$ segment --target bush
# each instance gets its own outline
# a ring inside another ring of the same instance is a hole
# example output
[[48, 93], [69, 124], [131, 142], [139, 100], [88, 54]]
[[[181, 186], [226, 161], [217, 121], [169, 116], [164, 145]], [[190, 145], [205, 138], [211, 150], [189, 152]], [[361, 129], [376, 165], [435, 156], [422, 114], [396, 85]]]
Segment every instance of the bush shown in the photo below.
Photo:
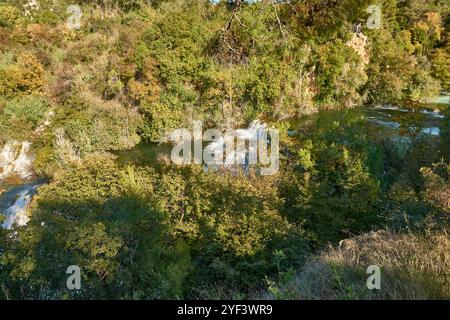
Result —
[[13, 26], [17, 19], [19, 18], [20, 14], [19, 10], [15, 7], [8, 5], [6, 5], [0, 4], [0, 27], [9, 27]]
[[446, 48], [442, 49], [436, 49], [432, 56], [432, 64], [433, 76], [440, 80], [442, 88], [446, 90], [450, 90], [450, 44], [447, 44]]
[[358, 92], [362, 85], [367, 81], [367, 77], [363, 71], [358, 66], [360, 63], [360, 59], [356, 51], [350, 48], [340, 40], [329, 42], [317, 48], [317, 83], [319, 87], [319, 93], [316, 99], [319, 105], [332, 106], [342, 106], [349, 107], [361, 103], [362, 99]]
[[42, 97], [34, 95], [27, 95], [23, 96], [19, 96], [12, 99], [0, 99], [0, 126], [2, 134], [19, 139], [24, 137], [24, 133], [30, 134], [38, 125], [43, 124], [46, 114], [50, 107], [47, 101]]
[[41, 63], [38, 61], [36, 57], [29, 53], [22, 53], [17, 56], [17, 63], [0, 65], [0, 95], [10, 96], [17, 93], [28, 93], [28, 94], [41, 91], [45, 83], [44, 69]]
[[73, 145], [77, 153], [83, 157], [91, 153], [102, 151], [122, 150], [132, 148], [141, 140], [137, 133], [140, 122], [140, 117], [135, 111], [127, 110], [115, 102], [104, 103], [100, 100], [93, 100], [92, 103], [96, 103], [96, 105], [87, 107], [86, 109], [74, 112], [67, 116], [63, 123], [66, 137]]
[[284, 270], [290, 263], [301, 263], [301, 257], [308, 249], [302, 229], [294, 224], [289, 224], [280, 213], [279, 208], [281, 199], [277, 195], [276, 181], [271, 177], [263, 178], [254, 176], [246, 177], [240, 175], [204, 173], [201, 167], [178, 169], [172, 167], [165, 168], [154, 177], [152, 184], [157, 205], [168, 216], [171, 232], [179, 239], [183, 239], [190, 244], [191, 260], [197, 267], [192, 271], [186, 284], [186, 296], [193, 298], [224, 298], [224, 292], [239, 291], [245, 295], [262, 284], [265, 276], [278, 271], [274, 261], [274, 250], [285, 250], [286, 258], [280, 268]]
[[[20, 297], [55, 299], [79, 298], [83, 299], [148, 299], [175, 298], [182, 295], [181, 286], [189, 265], [189, 260], [182, 246], [166, 241], [163, 215], [149, 205], [147, 194], [135, 194], [129, 188], [129, 181], [122, 177], [119, 169], [109, 157], [89, 157], [84, 164], [67, 166], [65, 172], [60, 175], [51, 183], [40, 188], [31, 216], [32, 220], [16, 239], [9, 241], [5, 248], [8, 251], [0, 256], [0, 279], [11, 297], [18, 297], [18, 290], [26, 286]], [[82, 290], [76, 291], [66, 290], [66, 267], [76, 264], [82, 268]], [[38, 241], [28, 242], [32, 237]]]
[[431, 168], [424, 167], [420, 171], [424, 180], [424, 195], [426, 202], [434, 208], [436, 221], [441, 223], [441, 225], [449, 225], [450, 221], [450, 165], [443, 162], [434, 164]]
[[288, 200], [285, 211], [291, 221], [302, 222], [303, 227], [312, 233], [318, 242], [338, 241], [352, 233], [367, 231], [377, 223], [376, 205], [380, 194], [380, 189], [377, 177], [381, 160], [377, 155], [377, 148], [368, 144], [363, 121], [358, 115], [358, 111], [347, 111], [347, 119], [341, 118], [342, 114], [337, 112], [325, 115], [315, 125], [311, 135], [298, 137], [298, 144], [292, 147], [291, 152], [296, 155], [296, 164], [290, 178], [286, 178], [284, 195]]

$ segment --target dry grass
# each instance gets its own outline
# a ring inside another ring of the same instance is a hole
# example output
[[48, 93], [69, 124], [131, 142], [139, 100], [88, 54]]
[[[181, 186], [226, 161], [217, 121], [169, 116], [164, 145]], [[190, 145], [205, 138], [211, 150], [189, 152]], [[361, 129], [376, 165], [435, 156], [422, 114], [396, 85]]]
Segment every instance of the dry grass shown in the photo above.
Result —
[[[293, 281], [281, 288], [277, 298], [288, 299], [450, 299], [450, 239], [446, 232], [424, 236], [418, 236], [410, 234], [398, 234], [386, 231], [379, 231], [342, 241], [338, 247], [332, 247], [309, 261]], [[381, 290], [368, 290], [366, 286], [367, 279], [370, 275], [365, 273], [369, 265], [377, 265], [381, 267]], [[272, 294], [269, 298], [276, 298]]]

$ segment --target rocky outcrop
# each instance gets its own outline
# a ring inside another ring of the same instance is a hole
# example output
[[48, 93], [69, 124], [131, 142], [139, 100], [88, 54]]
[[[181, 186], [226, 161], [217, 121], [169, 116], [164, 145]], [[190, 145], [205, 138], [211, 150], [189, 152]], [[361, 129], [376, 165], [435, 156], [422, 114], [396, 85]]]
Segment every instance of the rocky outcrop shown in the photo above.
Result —
[[359, 56], [361, 60], [361, 66], [364, 70], [370, 60], [368, 51], [367, 50], [368, 42], [368, 38], [362, 33], [354, 33], [352, 39], [347, 42], [346, 45], [352, 48], [356, 51]]
[[34, 174], [32, 167], [33, 160], [34, 160], [30, 150], [32, 143], [27, 141], [20, 142], [14, 141], [10, 141], [1, 149], [0, 156], [0, 183], [9, 178], [15, 176], [23, 180], [26, 180], [32, 177]]

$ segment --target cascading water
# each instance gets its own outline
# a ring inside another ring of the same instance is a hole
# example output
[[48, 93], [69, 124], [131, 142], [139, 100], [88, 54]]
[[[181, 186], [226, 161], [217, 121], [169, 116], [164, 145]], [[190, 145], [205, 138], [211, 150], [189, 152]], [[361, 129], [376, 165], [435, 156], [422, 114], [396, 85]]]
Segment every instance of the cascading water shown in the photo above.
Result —
[[[239, 164], [243, 166], [244, 170], [248, 169], [249, 161], [249, 155], [256, 154], [256, 150], [258, 145], [258, 142], [266, 136], [265, 133], [267, 129], [267, 125], [259, 120], [255, 120], [245, 129], [238, 129], [234, 131], [234, 134], [230, 135], [226, 135], [207, 145], [205, 148], [211, 155], [216, 153], [221, 154], [226, 150], [228, 145], [232, 145], [233, 147], [231, 151], [226, 153], [223, 163], [223, 168], [229, 168], [235, 164]], [[249, 143], [248, 148], [244, 147], [247, 140]], [[210, 169], [207, 166], [206, 169]], [[236, 139], [237, 145], [235, 142]]]
[[12, 178], [15, 183], [19, 182], [23, 183], [30, 180], [35, 175], [32, 167], [33, 157], [31, 153], [31, 143], [27, 141], [20, 142], [14, 141], [10, 141], [1, 149], [0, 156], [0, 189], [5, 189], [0, 191], [0, 214], [5, 214], [6, 220], [0, 225], [4, 228], [9, 229], [15, 224], [20, 226], [25, 225], [28, 221], [27, 210], [29, 205], [36, 190], [37, 184], [24, 184], [16, 186], [8, 186], [8, 181]]
[[[3, 195], [3, 201], [0, 202], [0, 213], [3, 213], [6, 217], [6, 219], [1, 226], [4, 228], [9, 229], [15, 224], [19, 226], [26, 225], [29, 219], [27, 212], [33, 196], [37, 190], [38, 184], [30, 184], [11, 189]], [[17, 197], [7, 209], [1, 208], [2, 204], [6, 202], [7, 199], [13, 196]]]
[[[8, 141], [0, 150], [0, 214], [6, 215], [6, 220], [0, 226], [9, 230], [15, 224], [19, 226], [26, 225], [29, 220], [27, 212], [32, 199], [38, 187], [44, 181], [36, 180], [35, 173], [33, 169], [33, 164], [34, 156], [31, 151], [32, 142], [26, 141], [20, 142], [16, 141]], [[51, 118], [56, 113], [49, 111], [44, 123], [34, 131], [34, 135], [38, 135], [42, 133], [46, 127], [51, 124]]]
[[[10, 178], [15, 178], [21, 181], [28, 181], [33, 177], [34, 173], [32, 168], [33, 158], [30, 151], [31, 146], [31, 142], [25, 141], [21, 142], [13, 141], [9, 141], [2, 149], [0, 153], [0, 186]], [[0, 212], [6, 216], [6, 219], [1, 226], [9, 230], [15, 224], [20, 226], [24, 225], [28, 222], [27, 209], [35, 192], [36, 184], [18, 186], [5, 191], [0, 190], [1, 195], [0, 202]]]

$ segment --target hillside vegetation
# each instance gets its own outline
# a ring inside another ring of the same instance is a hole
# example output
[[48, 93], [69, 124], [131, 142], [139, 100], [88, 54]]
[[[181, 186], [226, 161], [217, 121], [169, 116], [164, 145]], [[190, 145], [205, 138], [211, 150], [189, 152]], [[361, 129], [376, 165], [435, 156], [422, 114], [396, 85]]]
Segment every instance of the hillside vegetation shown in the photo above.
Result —
[[[0, 3], [0, 147], [9, 141], [33, 141], [35, 171], [48, 180], [32, 201], [28, 225], [0, 231], [0, 299], [124, 299], [213, 298], [238, 299], [259, 297], [305, 299], [348, 299], [449, 298], [450, 124], [448, 107], [441, 110], [446, 120], [438, 140], [412, 134], [408, 146], [388, 139], [370, 137], [358, 107], [381, 103], [414, 107], [450, 88], [450, 9], [446, 0], [409, 0], [302, 0], [278, 3], [269, 0], [231, 5], [200, 0], [97, 0], [93, 1], [39, 0], [39, 8], [27, 6], [28, 0], [5, 0]], [[192, 127], [192, 120], [202, 120], [205, 127], [225, 129], [243, 127], [258, 118], [281, 130], [281, 170], [274, 176], [226, 172], [206, 173], [201, 166], [175, 166], [160, 155], [141, 161], [119, 161], [118, 156], [145, 144], [165, 142], [172, 129]], [[372, 264], [383, 267], [383, 289], [377, 293], [367, 291], [365, 269]], [[329, 116], [314, 118], [303, 131], [288, 135], [289, 124], [282, 119], [315, 114], [328, 109]], [[66, 268], [73, 264], [82, 268], [82, 290], [68, 290]], [[371, 14], [365, 10], [374, 3], [382, 9], [382, 27], [371, 29], [365, 24]], [[82, 11], [80, 29], [67, 28], [68, 6], [77, 3]], [[361, 33], [353, 32], [360, 22]]]

